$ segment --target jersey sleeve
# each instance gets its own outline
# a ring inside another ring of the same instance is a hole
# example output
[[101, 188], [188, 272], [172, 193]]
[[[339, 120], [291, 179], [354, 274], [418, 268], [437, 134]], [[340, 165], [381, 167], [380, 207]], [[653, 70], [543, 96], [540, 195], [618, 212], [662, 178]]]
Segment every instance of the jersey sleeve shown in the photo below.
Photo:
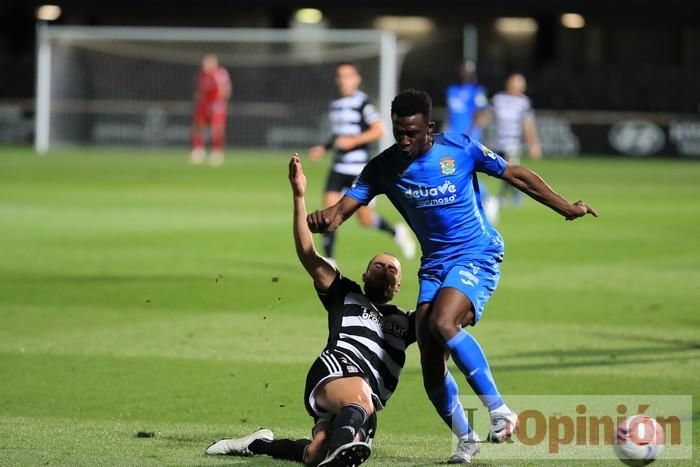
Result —
[[482, 110], [487, 108], [489, 104], [488, 99], [485, 88], [482, 86], [478, 86], [474, 98], [475, 108], [478, 110]]
[[355, 200], [361, 204], [366, 205], [376, 196], [380, 193], [378, 178], [377, 158], [373, 159], [367, 164], [350, 189], [346, 191], [345, 195]]
[[364, 104], [362, 110], [362, 117], [366, 125], [370, 125], [380, 120], [381, 117], [375, 106], [368, 100]]
[[477, 141], [472, 141], [465, 149], [474, 160], [475, 167], [477, 171], [485, 173], [488, 175], [496, 177], [501, 177], [507, 166], [506, 161], [499, 155]]
[[315, 286], [316, 291], [320, 300], [327, 312], [330, 312], [339, 305], [343, 304], [346, 295], [351, 292], [361, 291], [359, 285], [338, 273], [330, 286], [326, 291], [320, 291], [316, 285]]

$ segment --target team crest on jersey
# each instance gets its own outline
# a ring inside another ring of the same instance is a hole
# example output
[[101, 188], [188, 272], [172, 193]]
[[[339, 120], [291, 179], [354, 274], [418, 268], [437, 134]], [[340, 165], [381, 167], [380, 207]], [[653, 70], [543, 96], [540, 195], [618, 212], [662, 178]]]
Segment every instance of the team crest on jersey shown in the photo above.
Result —
[[447, 157], [440, 160], [440, 164], [441, 170], [444, 175], [451, 175], [455, 173], [456, 171], [455, 163], [454, 159]]

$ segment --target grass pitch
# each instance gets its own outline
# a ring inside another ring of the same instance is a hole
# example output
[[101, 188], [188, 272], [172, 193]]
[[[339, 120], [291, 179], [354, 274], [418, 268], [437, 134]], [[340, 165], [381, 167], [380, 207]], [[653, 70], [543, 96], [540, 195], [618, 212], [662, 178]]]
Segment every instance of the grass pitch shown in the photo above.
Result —
[[[37, 158], [27, 149], [0, 148], [0, 465], [293, 465], [267, 459], [207, 458], [201, 453], [213, 438], [244, 435], [262, 425], [273, 429], [277, 436], [307, 437], [311, 423], [301, 401], [306, 370], [326, 341], [325, 315], [293, 251], [290, 190], [286, 179], [287, 153], [231, 152], [223, 168], [189, 167], [179, 154], [129, 151], [72, 151]], [[700, 188], [700, 165], [691, 162], [610, 160], [600, 158], [540, 162], [532, 166], [568, 199], [583, 198], [602, 213], [599, 219], [586, 218], [569, 223], [532, 201], [503, 211], [500, 229], [507, 243], [501, 283], [475, 333], [485, 350], [503, 394], [691, 394], [697, 406], [700, 395]], [[444, 461], [450, 453], [450, 438], [423, 393], [416, 347], [411, 349], [399, 388], [380, 418], [375, 450], [368, 466], [430, 465]], [[353, 219], [339, 233], [337, 261], [345, 274], [358, 280], [369, 257], [379, 251], [396, 251], [390, 239], [375, 231], [363, 231]], [[395, 302], [412, 309], [417, 293], [417, 260], [404, 261], [403, 287]], [[307, 163], [309, 210], [319, 206], [327, 164]], [[500, 447], [486, 445], [480, 465], [543, 465], [539, 460], [488, 461], [488, 451]], [[378, 208], [394, 221], [399, 218], [384, 198]], [[700, 412], [694, 409], [694, 441], [700, 441]], [[658, 465], [693, 465], [695, 460], [665, 460]], [[464, 380], [458, 376], [463, 393], [471, 393]], [[598, 465], [622, 465], [615, 461], [596, 461]]]

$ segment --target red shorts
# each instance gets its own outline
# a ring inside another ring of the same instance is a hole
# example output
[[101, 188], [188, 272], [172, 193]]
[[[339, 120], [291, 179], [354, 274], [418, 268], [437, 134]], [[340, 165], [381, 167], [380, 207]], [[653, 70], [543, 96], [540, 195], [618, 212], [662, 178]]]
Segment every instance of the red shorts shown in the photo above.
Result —
[[206, 101], [198, 103], [194, 113], [193, 119], [195, 123], [215, 125], [224, 125], [227, 117], [227, 101], [214, 101], [212, 102]]

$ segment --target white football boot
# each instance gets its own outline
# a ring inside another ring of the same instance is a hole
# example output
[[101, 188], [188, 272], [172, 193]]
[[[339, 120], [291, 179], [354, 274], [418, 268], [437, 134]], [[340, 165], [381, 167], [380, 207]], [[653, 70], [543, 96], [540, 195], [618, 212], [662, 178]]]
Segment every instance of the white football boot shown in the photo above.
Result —
[[471, 432], [469, 435], [459, 440], [455, 451], [448, 461], [448, 464], [469, 464], [472, 460], [480, 451], [481, 440], [475, 432]]
[[209, 164], [214, 167], [218, 167], [222, 165], [224, 162], [224, 153], [220, 151], [213, 151], [210, 156], [209, 160]]
[[203, 163], [205, 161], [206, 157], [206, 153], [204, 149], [200, 148], [196, 148], [191, 151], [189, 159], [190, 164], [195, 165], [199, 165]]
[[371, 453], [371, 448], [369, 444], [364, 442], [352, 442], [341, 446], [332, 453], [329, 454], [322, 462], [318, 464], [318, 467], [357, 467], [370, 457]]
[[247, 456], [252, 456], [253, 454], [248, 448], [253, 441], [260, 439], [274, 440], [273, 432], [268, 429], [260, 429], [247, 436], [238, 439], [228, 438], [224, 438], [213, 443], [205, 450], [205, 454], [210, 455], [224, 455]]
[[518, 430], [519, 422], [517, 414], [509, 410], [506, 412], [493, 412], [490, 414], [491, 418], [491, 425], [487, 440], [492, 443], [500, 443], [510, 439], [511, 435]]

